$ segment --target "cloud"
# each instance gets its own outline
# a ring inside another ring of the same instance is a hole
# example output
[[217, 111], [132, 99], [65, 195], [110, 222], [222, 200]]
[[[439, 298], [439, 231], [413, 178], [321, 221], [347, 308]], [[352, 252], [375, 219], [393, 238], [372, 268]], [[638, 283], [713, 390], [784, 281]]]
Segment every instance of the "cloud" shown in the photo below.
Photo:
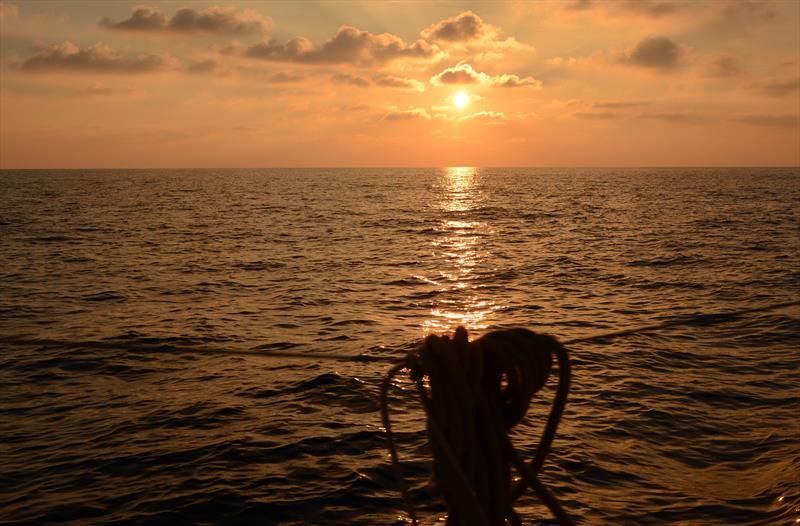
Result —
[[440, 21], [430, 26], [421, 32], [421, 36], [427, 40], [432, 41], [459, 42], [468, 42], [493, 38], [498, 34], [498, 30], [493, 26], [485, 23], [478, 15], [471, 11], [465, 11], [455, 16]]
[[532, 47], [522, 44], [512, 37], [503, 38], [501, 29], [486, 22], [474, 12], [469, 10], [435, 23], [423, 30], [420, 35], [424, 40], [447, 47], [487, 48], [492, 49], [533, 49]]
[[424, 84], [416, 79], [406, 78], [382, 74], [375, 74], [370, 77], [367, 77], [342, 73], [337, 73], [331, 76], [331, 80], [335, 83], [342, 84], [348, 84], [359, 87], [366, 87], [377, 86], [393, 88], [403, 90], [424, 91]]
[[629, 52], [622, 57], [622, 62], [632, 65], [647, 68], [662, 70], [670, 70], [677, 67], [684, 52], [680, 46], [670, 39], [666, 37], [649, 37], [641, 41]]
[[18, 19], [19, 15], [19, 11], [17, 5], [8, 3], [6, 2], [0, 1], [0, 22], [6, 22]]
[[415, 79], [399, 77], [395, 76], [378, 74], [372, 77], [376, 85], [404, 90], [421, 91], [425, 91], [425, 84]]
[[529, 77], [521, 78], [517, 75], [503, 74], [495, 76], [491, 76], [485, 73], [476, 71], [471, 65], [465, 63], [461, 63], [457, 65], [444, 70], [430, 79], [430, 83], [435, 86], [441, 86], [451, 84], [479, 84], [488, 86], [511, 87], [521, 87], [526, 86], [541, 90], [542, 85], [542, 81]]
[[483, 110], [478, 112], [460, 117], [458, 120], [465, 121], [475, 121], [494, 122], [507, 121], [508, 117], [502, 112], [488, 111]]
[[587, 12], [591, 10], [602, 9], [610, 14], [616, 16], [624, 16], [628, 14], [640, 15], [652, 18], [658, 18], [678, 13], [680, 8], [686, 5], [671, 1], [655, 0], [606, 0], [602, 1], [592, 0], [573, 0], [564, 7], [565, 11], [577, 13]]
[[722, 78], [735, 76], [741, 73], [741, 67], [736, 59], [727, 55], [721, 55], [709, 64], [706, 73], [707, 76], [715, 78]]
[[95, 83], [75, 91], [73, 95], [81, 97], [104, 97], [127, 96], [137, 93], [137, 90], [129, 87], [113, 87], [100, 83]]
[[367, 79], [363, 77], [346, 74], [338, 73], [331, 76], [331, 80], [335, 83], [340, 84], [347, 84], [356, 86], [361, 87], [368, 87], [373, 84]]
[[608, 120], [617, 118], [617, 114], [613, 112], [581, 112], [572, 113], [576, 118], [590, 120]]
[[627, 102], [609, 101], [604, 102], [596, 102], [592, 104], [592, 108], [605, 109], [622, 109], [640, 107], [646, 103], [640, 102]]
[[783, 128], [800, 128], [800, 115], [770, 115], [753, 114], [741, 116], [735, 119], [737, 121], [746, 124]]
[[290, 74], [283, 72], [277, 72], [269, 76], [269, 81], [273, 83], [283, 84], [286, 83], [294, 83], [299, 82], [306, 79], [302, 75]]
[[[239, 52], [246, 57], [263, 60], [293, 62], [312, 64], [361, 64], [384, 63], [399, 59], [430, 59], [439, 56], [437, 47], [423, 40], [408, 44], [398, 37], [389, 33], [374, 34], [346, 25], [340, 27], [335, 36], [318, 49], [308, 39], [301, 37], [293, 38], [284, 44], [280, 44], [271, 39], [245, 48]], [[234, 48], [228, 52], [236, 52]]]
[[213, 59], [207, 59], [203, 60], [191, 61], [187, 67], [187, 72], [192, 73], [211, 73], [219, 70], [221, 66], [217, 60]]
[[658, 18], [669, 15], [675, 14], [678, 10], [678, 5], [676, 2], [651, 0], [628, 0], [621, 3], [621, 10], [643, 15], [654, 18]]
[[564, 8], [565, 10], [570, 11], [577, 12], [590, 10], [597, 5], [592, 0], [573, 0], [567, 4]]
[[30, 72], [71, 71], [77, 72], [94, 73], [137, 74], [174, 70], [178, 68], [178, 61], [166, 55], [140, 55], [134, 58], [125, 58], [107, 45], [99, 43], [83, 49], [79, 48], [69, 41], [63, 43], [47, 46], [34, 55], [24, 60], [21, 67], [23, 71]]
[[790, 79], [771, 79], [755, 83], [749, 86], [750, 91], [752, 91], [758, 94], [771, 97], [780, 97], [800, 91], [800, 77]]
[[179, 8], [170, 19], [159, 8], [146, 6], [138, 6], [133, 9], [130, 17], [117, 23], [106, 17], [101, 18], [99, 25], [108, 29], [149, 32], [196, 33], [204, 33], [238, 35], [262, 33], [273, 26], [272, 20], [251, 9], [239, 10], [233, 7], [225, 7], [215, 6], [199, 11], [189, 8]]
[[433, 117], [423, 108], [410, 108], [406, 110], [394, 109], [383, 115], [382, 120], [391, 121], [404, 121], [421, 119], [425, 120], [429, 120]]
[[679, 122], [683, 123], [688, 122], [698, 122], [702, 120], [699, 116], [693, 114], [681, 112], [653, 112], [651, 113], [643, 113], [639, 115], [639, 118], [647, 119], [651, 119], [677, 123]]
[[721, 12], [722, 17], [728, 24], [737, 25], [768, 22], [774, 19], [777, 13], [771, 4], [764, 1], [742, 0], [727, 2], [722, 2], [723, 8]]

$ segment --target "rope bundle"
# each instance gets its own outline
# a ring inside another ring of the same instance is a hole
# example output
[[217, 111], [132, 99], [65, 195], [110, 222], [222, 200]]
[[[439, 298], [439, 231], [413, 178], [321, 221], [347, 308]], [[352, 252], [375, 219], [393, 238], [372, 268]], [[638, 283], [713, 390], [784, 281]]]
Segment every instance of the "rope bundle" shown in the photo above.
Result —
[[[513, 508], [514, 501], [530, 486], [561, 525], [573, 524], [555, 498], [536, 477], [549, 450], [565, 405], [570, 376], [569, 362], [566, 350], [554, 338], [522, 329], [495, 331], [469, 343], [465, 329], [459, 326], [453, 337], [428, 336], [418, 350], [408, 354], [406, 362], [391, 368], [382, 385], [381, 408], [393, 466], [413, 524], [419, 524], [401, 474], [388, 411], [388, 390], [393, 378], [403, 369], [409, 369], [426, 413], [428, 432], [434, 459], [433, 480], [445, 499], [448, 513], [447, 524], [461, 526], [487, 526], [522, 525], [521, 520]], [[559, 364], [559, 383], [548, 421], [533, 461], [526, 465], [511, 443], [507, 432], [522, 420], [535, 393], [543, 387], [550, 373], [554, 354]], [[522, 478], [516, 485], [512, 485], [512, 465]]]

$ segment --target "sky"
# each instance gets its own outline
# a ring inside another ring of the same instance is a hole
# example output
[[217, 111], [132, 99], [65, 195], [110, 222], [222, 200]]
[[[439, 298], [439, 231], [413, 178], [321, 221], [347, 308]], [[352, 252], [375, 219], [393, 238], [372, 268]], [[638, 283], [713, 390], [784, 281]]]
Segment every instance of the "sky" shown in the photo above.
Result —
[[800, 2], [789, 0], [579, 0], [520, 2], [307, 1], [167, 2], [0, 0], [0, 168], [34, 168], [443, 166], [800, 166]]

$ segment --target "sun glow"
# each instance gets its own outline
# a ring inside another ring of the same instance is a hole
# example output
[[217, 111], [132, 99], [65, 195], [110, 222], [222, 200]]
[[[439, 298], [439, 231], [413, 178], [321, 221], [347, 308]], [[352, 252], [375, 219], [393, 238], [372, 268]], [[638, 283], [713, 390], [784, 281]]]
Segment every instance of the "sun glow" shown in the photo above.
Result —
[[458, 108], [462, 108], [466, 107], [469, 102], [469, 95], [462, 91], [460, 91], [453, 96], [453, 102]]

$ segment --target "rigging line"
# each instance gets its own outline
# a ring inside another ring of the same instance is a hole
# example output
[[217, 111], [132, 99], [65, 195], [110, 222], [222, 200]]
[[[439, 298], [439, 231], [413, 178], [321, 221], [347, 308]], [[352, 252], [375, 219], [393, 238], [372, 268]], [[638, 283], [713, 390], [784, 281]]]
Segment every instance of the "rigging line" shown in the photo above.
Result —
[[[256, 349], [247, 350], [224, 349], [209, 347], [199, 347], [189, 348], [166, 344], [150, 345], [144, 344], [128, 345], [123, 342], [104, 342], [98, 341], [66, 342], [58, 340], [9, 336], [0, 336], [0, 344], [23, 346], [34, 345], [49, 347], [79, 347], [114, 350], [128, 350], [141, 353], [184, 353], [227, 356], [260, 357], [303, 359], [313, 359], [325, 361], [387, 363], [398, 363], [405, 359], [405, 354], [401, 356], [376, 356], [364, 354], [337, 354], [313, 352], [297, 352], [282, 350], [269, 351]], [[800, 306], [800, 300], [792, 301], [717, 313], [692, 315], [678, 318], [660, 323], [601, 333], [589, 336], [560, 341], [565, 346], [580, 343], [590, 343], [637, 334], [648, 333], [667, 328], [700, 323], [707, 325], [714, 325], [729, 322], [732, 318], [748, 314], [771, 311], [794, 306]]]

